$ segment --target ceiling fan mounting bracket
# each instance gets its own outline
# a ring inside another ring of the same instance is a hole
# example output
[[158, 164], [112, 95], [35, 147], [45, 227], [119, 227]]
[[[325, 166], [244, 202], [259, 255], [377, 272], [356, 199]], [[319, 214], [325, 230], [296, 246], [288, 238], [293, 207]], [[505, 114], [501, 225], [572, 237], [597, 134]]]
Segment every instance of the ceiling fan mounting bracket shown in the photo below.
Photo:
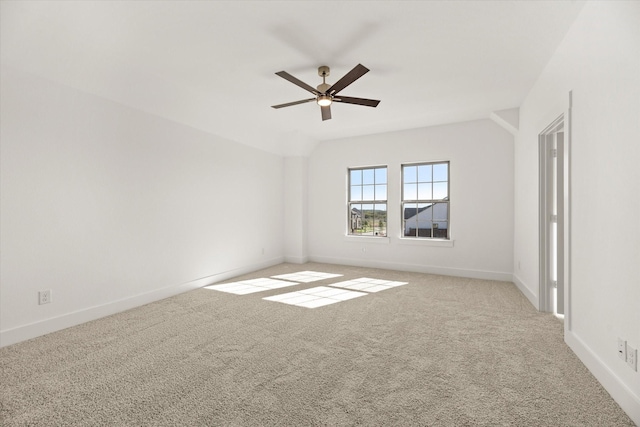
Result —
[[328, 77], [330, 74], [330, 67], [326, 66], [320, 66], [318, 69], [318, 75], [321, 77]]

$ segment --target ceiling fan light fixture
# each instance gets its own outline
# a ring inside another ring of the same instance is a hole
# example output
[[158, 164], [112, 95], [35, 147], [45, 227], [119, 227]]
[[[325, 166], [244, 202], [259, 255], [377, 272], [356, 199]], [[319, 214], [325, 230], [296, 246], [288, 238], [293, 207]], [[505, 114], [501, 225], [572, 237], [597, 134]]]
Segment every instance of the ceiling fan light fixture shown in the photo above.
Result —
[[317, 104], [321, 106], [321, 107], [330, 106], [332, 103], [332, 99], [330, 95], [322, 94], [317, 96]]

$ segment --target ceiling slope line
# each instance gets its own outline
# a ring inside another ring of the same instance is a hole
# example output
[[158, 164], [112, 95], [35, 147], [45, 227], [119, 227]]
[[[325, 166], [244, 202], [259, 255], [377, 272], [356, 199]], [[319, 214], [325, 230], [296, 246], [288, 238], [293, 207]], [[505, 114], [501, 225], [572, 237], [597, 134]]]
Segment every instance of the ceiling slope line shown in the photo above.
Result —
[[512, 135], [517, 136], [519, 129], [519, 108], [511, 108], [513, 109], [508, 109], [496, 111], [492, 112], [489, 117], [496, 123], [503, 128], [512, 134]]

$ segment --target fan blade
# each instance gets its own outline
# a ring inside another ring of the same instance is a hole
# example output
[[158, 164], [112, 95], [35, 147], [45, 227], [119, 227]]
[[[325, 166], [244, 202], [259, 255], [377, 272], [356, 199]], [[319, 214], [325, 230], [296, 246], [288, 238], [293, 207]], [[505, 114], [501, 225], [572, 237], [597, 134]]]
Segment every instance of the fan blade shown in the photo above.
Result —
[[318, 95], [319, 93], [316, 89], [309, 85], [301, 81], [288, 73], [284, 71], [282, 71], [275, 73], [275, 74], [304, 89], [310, 92], [315, 95]]
[[272, 108], [277, 109], [290, 106], [311, 102], [316, 100], [316, 98], [312, 98], [310, 99], [302, 100], [288, 103], [276, 105], [272, 106]]
[[339, 96], [333, 99], [334, 102], [340, 102], [344, 103], [360, 105], [372, 107], [376, 107], [381, 101], [377, 100], [358, 98], [341, 96]]
[[330, 106], [323, 106], [321, 107], [322, 119], [323, 121], [331, 119], [331, 111]]
[[370, 70], [361, 64], [359, 64], [345, 75], [326, 91], [326, 93], [334, 95], [336, 94], [365, 74]]

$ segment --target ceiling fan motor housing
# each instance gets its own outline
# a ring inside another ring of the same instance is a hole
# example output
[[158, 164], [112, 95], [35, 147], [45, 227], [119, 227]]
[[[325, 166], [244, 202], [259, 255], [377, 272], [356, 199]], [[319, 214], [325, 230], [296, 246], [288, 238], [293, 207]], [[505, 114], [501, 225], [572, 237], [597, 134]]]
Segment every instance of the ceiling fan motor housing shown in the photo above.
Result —
[[317, 89], [319, 92], [324, 94], [331, 86], [332, 85], [325, 83], [323, 83], [319, 85], [318, 84]]

